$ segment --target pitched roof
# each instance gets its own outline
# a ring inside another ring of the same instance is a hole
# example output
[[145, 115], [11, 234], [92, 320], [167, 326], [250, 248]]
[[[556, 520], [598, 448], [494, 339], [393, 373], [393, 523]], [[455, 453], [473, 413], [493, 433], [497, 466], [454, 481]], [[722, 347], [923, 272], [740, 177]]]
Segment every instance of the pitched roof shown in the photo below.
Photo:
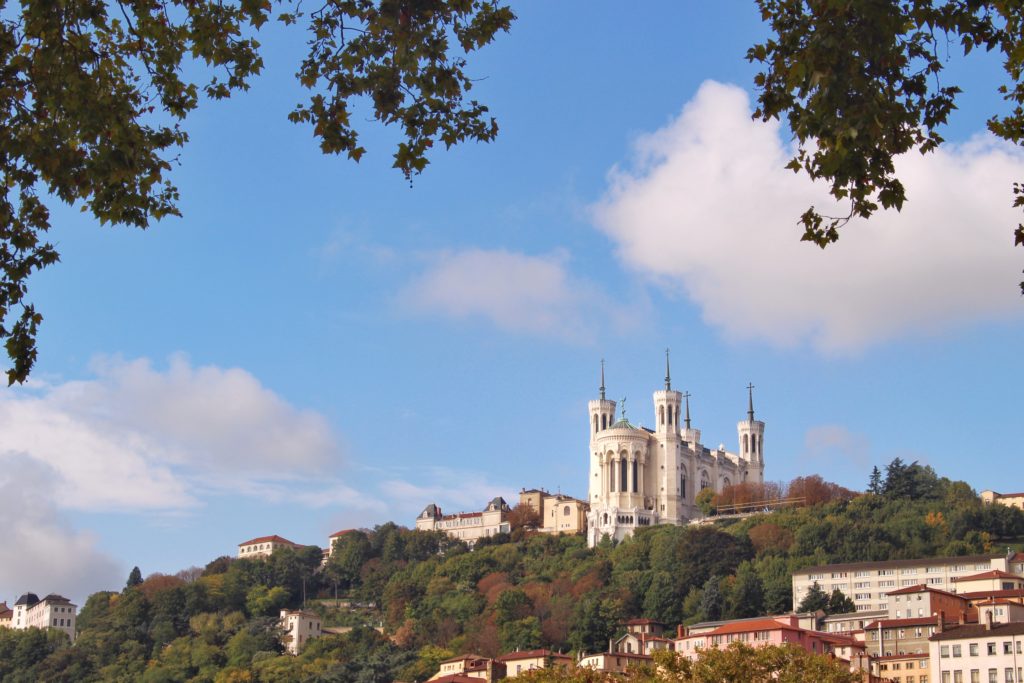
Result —
[[36, 604], [40, 601], [36, 594], [29, 592], [19, 597], [15, 603], [15, 606], [22, 605], [31, 606]]
[[894, 595], [913, 594], [921, 592], [930, 592], [942, 594], [963, 599], [963, 596], [961, 595], [932, 587], [925, 584], [920, 584], [908, 587], [886, 592], [886, 595]]
[[329, 538], [335, 538], [340, 537], [351, 532], [356, 531], [353, 529], [346, 529], [334, 533], [329, 536]]
[[[930, 616], [928, 617], [918, 617], [894, 619], [887, 619], [877, 620], [865, 625], [864, 630], [867, 631], [879, 628], [924, 626], [925, 625], [937, 625], [937, 616]], [[957, 622], [945, 621], [946, 627], [958, 623]]]
[[664, 623], [656, 620], [645, 618], [638, 618], [636, 619], [631, 619], [625, 622], [624, 621], [625, 625], [657, 625], [664, 626]]
[[572, 660], [571, 656], [560, 653], [556, 653], [546, 649], [536, 649], [527, 651], [518, 651], [501, 655], [495, 659], [502, 662], [541, 657], [551, 657], [557, 659], [565, 659]]
[[774, 619], [766, 618], [758, 619], [725, 624], [703, 635], [721, 635], [755, 631], [779, 630], [800, 631], [804, 630], [799, 627], [788, 625]]
[[254, 544], [271, 542], [289, 545], [296, 547], [304, 547], [299, 544], [290, 541], [277, 535], [258, 537], [238, 544], [240, 547]]
[[952, 577], [954, 582], [1001, 578], [1011, 578], [1020, 580], [1022, 578], [1018, 575], [999, 570], [993, 570], [973, 575], [958, 577]]
[[1024, 589], [1019, 588], [1017, 589], [985, 590], [960, 593], [957, 594], [969, 600], [975, 600], [980, 598], [995, 597], [1017, 597], [1024, 598]]
[[477, 677], [473, 677], [462, 674], [450, 674], [438, 678], [432, 679], [430, 683], [481, 683], [481, 679]]
[[41, 600], [45, 602], [60, 604], [70, 604], [70, 600], [67, 598], [57, 594], [49, 594]]
[[440, 664], [452, 663], [461, 661], [472, 660], [485, 660], [489, 658], [476, 654], [463, 654], [441, 661]]
[[984, 624], [968, 624], [949, 627], [942, 632], [934, 634], [929, 641], [940, 641], [988, 637], [994, 637], [1014, 635], [1024, 635], [1024, 622], [1012, 622], [1010, 623], [995, 623], [989, 628]]

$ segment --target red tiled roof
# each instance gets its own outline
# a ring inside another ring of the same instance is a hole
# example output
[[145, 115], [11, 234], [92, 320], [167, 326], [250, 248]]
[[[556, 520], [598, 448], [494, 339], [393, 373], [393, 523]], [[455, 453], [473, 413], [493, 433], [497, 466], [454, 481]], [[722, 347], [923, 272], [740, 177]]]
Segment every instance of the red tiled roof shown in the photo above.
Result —
[[955, 577], [951, 579], [955, 582], [998, 578], [1006, 578], [1021, 579], [1021, 577], [1017, 575], [999, 570], [992, 570], [990, 571], [968, 576], [960, 577]]
[[572, 659], [570, 656], [559, 653], [555, 653], [545, 649], [537, 649], [526, 651], [520, 651], [504, 654], [497, 657], [497, 660], [502, 662], [541, 657], [547, 657], [567, 659]]
[[346, 530], [342, 530], [330, 535], [329, 538], [336, 538], [342, 536], [351, 532], [355, 530], [353, 529], [344, 529]]
[[887, 595], [893, 595], [912, 594], [922, 592], [932, 592], [960, 598], [964, 596], [923, 584], [918, 585], [886, 592]]
[[700, 635], [720, 635], [740, 633], [745, 632], [778, 630], [801, 631], [804, 629], [786, 624], [774, 619], [760, 619], [762, 620], [746, 621], [734, 623], [727, 623], [707, 633]]
[[295, 543], [276, 535], [272, 535], [270, 536], [258, 537], [242, 543], [237, 544], [240, 546], [246, 546], [254, 544], [271, 542], [284, 544], [293, 546], [294, 547], [303, 547], [299, 544]]
[[477, 654], [465, 654], [463, 655], [459, 655], [440, 662], [440, 664], [454, 663], [455, 662], [470, 660], [483, 660], [487, 659], [487, 658]]
[[999, 590], [987, 590], [966, 592], [958, 594], [968, 600], [972, 600], [989, 597], [1024, 597], [1024, 589], [1001, 589]]
[[639, 618], [635, 619], [632, 619], [625, 622], [625, 625], [650, 625], [655, 624], [664, 626], [664, 623], [656, 620], [644, 618]]
[[461, 674], [452, 674], [444, 676], [432, 680], [432, 683], [481, 683], [481, 679], [476, 677], [472, 677]]

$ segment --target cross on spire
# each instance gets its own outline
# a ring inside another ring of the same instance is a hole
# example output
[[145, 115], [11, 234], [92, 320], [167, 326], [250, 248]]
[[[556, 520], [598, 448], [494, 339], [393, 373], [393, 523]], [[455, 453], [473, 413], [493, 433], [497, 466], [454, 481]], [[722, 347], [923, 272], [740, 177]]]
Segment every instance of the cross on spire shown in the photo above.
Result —
[[602, 357], [601, 362], [601, 382], [599, 390], [600, 392], [600, 399], [604, 401], [606, 397], [605, 384], [605, 375], [604, 371], [605, 361]]
[[671, 388], [670, 368], [669, 357], [670, 351], [667, 347], [665, 351], [666, 363], [665, 390], [670, 392]]
[[621, 412], [621, 417], [622, 421], [627, 422], [626, 413], [626, 397], [622, 397], [620, 404]]
[[691, 395], [687, 390], [683, 395], [685, 402], [685, 429], [690, 431], [691, 427], [691, 423], [689, 407], [689, 402], [688, 400]]
[[748, 383], [748, 421], [754, 421], [754, 411], [752, 399], [752, 389], [756, 387], [751, 383]]

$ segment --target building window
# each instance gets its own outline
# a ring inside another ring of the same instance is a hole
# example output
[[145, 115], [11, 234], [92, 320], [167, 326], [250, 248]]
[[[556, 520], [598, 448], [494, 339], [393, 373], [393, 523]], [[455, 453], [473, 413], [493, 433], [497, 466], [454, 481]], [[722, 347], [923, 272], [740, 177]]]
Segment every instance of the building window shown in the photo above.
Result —
[[963, 674], [962, 670], [956, 670], [954, 673], [954, 683], [963, 683]]
[[[962, 645], [952, 645], [952, 657], [962, 657]], [[900, 633], [901, 637], [902, 637], [902, 632]]]
[[991, 667], [988, 671], [988, 679], [989, 683], [998, 683], [997, 669]]
[[970, 656], [978, 656], [978, 644], [976, 643], [972, 643], [970, 644], [969, 645], [969, 652]]
[[637, 494], [638, 490], [638, 461], [633, 459], [632, 466], [632, 492]]
[[996, 642], [987, 642], [987, 654], [993, 656], [997, 654], [996, 649]]
[[1012, 654], [1012, 643], [1009, 641], [1004, 641], [1003, 646], [1003, 653], [1006, 654]]
[[943, 658], [948, 658], [949, 656], [949, 646], [947, 645], [944, 645], [940, 646], [940, 657]]
[[970, 679], [971, 683], [980, 683], [980, 670], [972, 669], [970, 672]]
[[566, 505], [563, 512], [564, 516], [568, 516], [571, 515], [571, 507], [567, 505]]
[[629, 489], [628, 484], [628, 462], [625, 458], [620, 461], [620, 488], [621, 492], [628, 493]]

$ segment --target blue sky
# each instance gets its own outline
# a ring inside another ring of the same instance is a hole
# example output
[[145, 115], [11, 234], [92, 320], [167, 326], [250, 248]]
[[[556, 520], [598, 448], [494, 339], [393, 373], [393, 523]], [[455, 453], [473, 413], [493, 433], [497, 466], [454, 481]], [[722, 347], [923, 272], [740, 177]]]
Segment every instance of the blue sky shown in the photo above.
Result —
[[750, 121], [753, 69], [742, 56], [765, 32], [753, 3], [638, 3], [537, 3], [518, 4], [514, 30], [471, 59], [475, 96], [488, 104], [502, 127], [497, 142], [438, 152], [411, 187], [389, 164], [395, 134], [368, 121], [362, 128], [367, 154], [360, 163], [321, 155], [309, 130], [284, 118], [303, 93], [291, 78], [303, 49], [301, 32], [268, 25], [262, 33], [267, 69], [248, 94], [204, 106], [187, 122], [192, 139], [174, 173], [184, 215], [143, 231], [98, 226], [74, 207], [54, 207], [54, 233], [63, 261], [31, 281], [32, 297], [44, 315], [39, 362], [30, 385], [0, 393], [0, 521], [14, 539], [15, 558], [0, 565], [0, 601], [30, 590], [73, 595], [120, 587], [131, 568], [169, 573], [235, 552], [237, 542], [268, 533], [322, 546], [335, 530], [394, 521], [405, 525], [430, 501], [449, 511], [480, 509], [493, 494], [513, 500], [522, 486], [586, 494], [586, 401], [596, 396], [600, 358], [606, 358], [609, 396], [627, 397], [631, 421], [651, 424], [651, 393], [662, 385], [664, 348], [671, 347], [674, 387], [692, 392], [692, 413], [706, 444], [736, 446], [735, 422], [744, 416], [748, 381], [766, 428], [766, 476], [777, 481], [815, 472], [851, 488], [863, 488], [872, 465], [914, 458], [979, 489], [1019, 490], [1019, 353], [1024, 332], [1019, 282], [1022, 252], [1012, 249], [1011, 181], [1024, 171], [1024, 156], [981, 136], [987, 116], [999, 110], [997, 60], [984, 55], [952, 62], [949, 77], [967, 91], [945, 135], [952, 145], [940, 154], [900, 160], [911, 198], [905, 210], [854, 226], [827, 252], [798, 242], [797, 217], [824, 192], [781, 168], [790, 144], [784, 130]]

